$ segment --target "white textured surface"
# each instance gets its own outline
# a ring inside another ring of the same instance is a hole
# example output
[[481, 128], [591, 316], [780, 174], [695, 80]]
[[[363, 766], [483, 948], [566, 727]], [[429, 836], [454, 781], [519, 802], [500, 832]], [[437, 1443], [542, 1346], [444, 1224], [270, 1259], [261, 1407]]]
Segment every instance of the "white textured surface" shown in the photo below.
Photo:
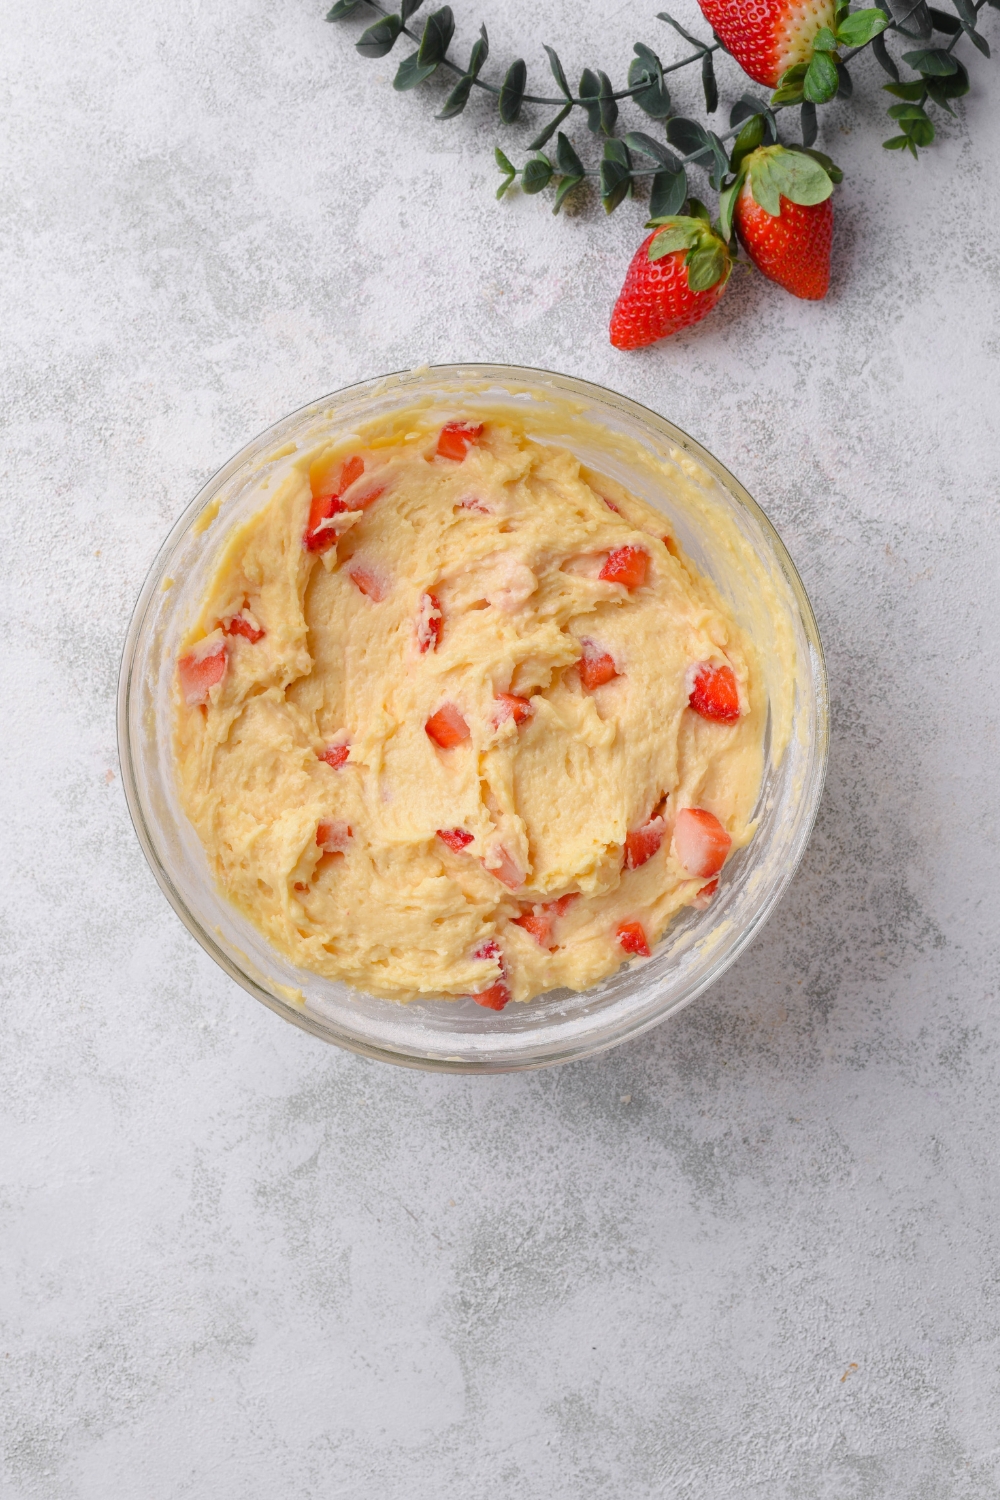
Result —
[[[554, 221], [543, 199], [493, 203], [495, 126], [479, 105], [450, 125], [432, 120], [432, 98], [392, 93], [392, 67], [353, 54], [354, 25], [325, 27], [322, 0], [6, 1], [0, 62], [7, 138], [0, 161], [3, 483], [2, 1177], [0, 1189], [0, 1496], [249, 1500], [679, 1497], [698, 1500], [968, 1500], [1000, 1489], [1000, 1228], [997, 959], [1000, 296], [997, 73], [977, 57], [964, 117], [918, 165], [880, 151], [882, 103], [849, 116], [825, 138], [849, 173], [838, 196], [834, 286], [828, 303], [809, 307], [744, 276], [703, 329], [640, 356], [611, 351], [604, 322], [643, 221], [641, 204]], [[812, 593], [830, 657], [835, 733], [828, 791], [806, 863], [764, 935], [718, 987], [676, 1021], [607, 1057], [547, 1073], [482, 1081], [410, 1074], [341, 1055], [283, 1025], [224, 978], [180, 928], [142, 862], [116, 777], [113, 703], [120, 644], [143, 573], [167, 525], [206, 476], [261, 426], [325, 390], [393, 367], [456, 357], [549, 365], [619, 387], [688, 428], [734, 469], [777, 521]], [[499, 56], [520, 36], [558, 45], [570, 70], [607, 59], [619, 77], [633, 34], [671, 49], [653, 15], [620, 6], [612, 24], [560, 0], [460, 4], [463, 35], [483, 11]]]

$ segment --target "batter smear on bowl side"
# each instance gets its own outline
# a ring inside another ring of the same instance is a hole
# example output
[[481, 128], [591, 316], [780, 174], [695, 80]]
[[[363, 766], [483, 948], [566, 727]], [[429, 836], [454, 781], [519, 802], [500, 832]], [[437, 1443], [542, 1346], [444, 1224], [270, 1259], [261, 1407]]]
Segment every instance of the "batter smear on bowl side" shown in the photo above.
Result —
[[221, 890], [294, 964], [389, 999], [470, 996], [494, 1011], [562, 985], [581, 991], [650, 952], [680, 907], [710, 903], [731, 851], [747, 843], [762, 773], [766, 703], [752, 647], [710, 585], [681, 553], [662, 515], [560, 449], [532, 442], [509, 422], [431, 421], [415, 414], [391, 432], [313, 449], [253, 518], [229, 536], [197, 623], [187, 634], [176, 665], [175, 761], [180, 794]]

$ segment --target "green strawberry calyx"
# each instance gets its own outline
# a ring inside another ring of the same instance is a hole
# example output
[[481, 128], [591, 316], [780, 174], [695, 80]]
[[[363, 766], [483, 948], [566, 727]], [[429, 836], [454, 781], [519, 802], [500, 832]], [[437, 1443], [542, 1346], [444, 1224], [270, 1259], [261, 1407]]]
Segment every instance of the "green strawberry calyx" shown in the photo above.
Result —
[[649, 261], [655, 261], [677, 251], [686, 251], [684, 262], [687, 269], [689, 290], [693, 293], [706, 292], [729, 278], [732, 262], [726, 241], [711, 228], [707, 209], [695, 200], [689, 200], [695, 216], [668, 216], [651, 220], [646, 226], [657, 228], [659, 232], [652, 238], [648, 250]]
[[823, 153], [778, 145], [767, 145], [753, 150], [738, 162], [735, 175], [720, 194], [719, 213], [720, 232], [727, 242], [732, 238], [732, 224], [737, 198], [748, 180], [754, 201], [774, 218], [780, 216], [781, 197], [803, 206], [814, 206], [825, 201], [832, 194], [835, 181], [841, 180], [842, 174]]

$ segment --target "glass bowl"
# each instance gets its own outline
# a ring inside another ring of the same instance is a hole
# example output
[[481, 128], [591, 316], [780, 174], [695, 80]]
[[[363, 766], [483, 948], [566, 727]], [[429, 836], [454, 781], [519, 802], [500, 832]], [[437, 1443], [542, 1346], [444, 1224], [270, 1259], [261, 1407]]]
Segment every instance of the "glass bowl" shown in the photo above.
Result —
[[[137, 835], [158, 883], [185, 926], [231, 977], [275, 1012], [311, 1033], [372, 1058], [442, 1071], [493, 1072], [543, 1066], [583, 1057], [635, 1036], [686, 1006], [730, 966], [771, 913], [804, 851], [820, 801], [828, 752], [827, 683], [821, 643], [812, 609], [791, 559], [767, 517], [734, 477], [701, 446], [665, 419], [624, 397], [590, 383], [551, 372], [503, 365], [471, 364], [419, 368], [354, 385], [295, 412], [253, 440], [212, 478], [184, 511], [159, 550], [140, 594], [125, 642], [119, 685], [118, 734], [124, 787]], [[706, 911], [682, 910], [648, 961], [631, 964], [585, 993], [557, 990], [495, 1014], [467, 999], [394, 1002], [370, 996], [291, 965], [216, 889], [199, 839], [180, 809], [172, 765], [172, 674], [184, 628], [195, 616], [230, 527], [254, 512], [301, 452], [334, 430], [347, 433], [374, 416], [410, 407], [442, 411], [442, 420], [467, 417], [508, 406], [530, 433], [533, 419], [546, 420], [545, 441], [557, 441], [665, 513], [684, 551], [715, 584], [760, 654], [770, 704], [756, 835], [728, 861], [718, 895]]]

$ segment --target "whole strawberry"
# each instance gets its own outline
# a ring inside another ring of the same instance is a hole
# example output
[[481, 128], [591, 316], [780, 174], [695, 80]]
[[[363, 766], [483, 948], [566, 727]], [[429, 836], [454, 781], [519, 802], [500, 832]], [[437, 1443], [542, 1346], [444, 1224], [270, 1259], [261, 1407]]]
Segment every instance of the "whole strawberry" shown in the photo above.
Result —
[[651, 221], [654, 229], [634, 255], [610, 320], [610, 341], [616, 348], [627, 350], [646, 346], [699, 322], [718, 302], [728, 281], [732, 264], [726, 241], [711, 229], [706, 212], [704, 217], [672, 216]]
[[757, 148], [741, 162], [737, 176], [725, 191], [720, 215], [725, 225], [730, 211], [741, 243], [761, 273], [801, 299], [819, 300], [826, 296], [829, 285], [833, 216], [831, 175], [814, 155], [776, 145]]
[[786, 69], [811, 61], [814, 39], [823, 26], [834, 31], [836, 23], [836, 0], [699, 0], [701, 11], [724, 46], [749, 76], [761, 84], [775, 89]]

